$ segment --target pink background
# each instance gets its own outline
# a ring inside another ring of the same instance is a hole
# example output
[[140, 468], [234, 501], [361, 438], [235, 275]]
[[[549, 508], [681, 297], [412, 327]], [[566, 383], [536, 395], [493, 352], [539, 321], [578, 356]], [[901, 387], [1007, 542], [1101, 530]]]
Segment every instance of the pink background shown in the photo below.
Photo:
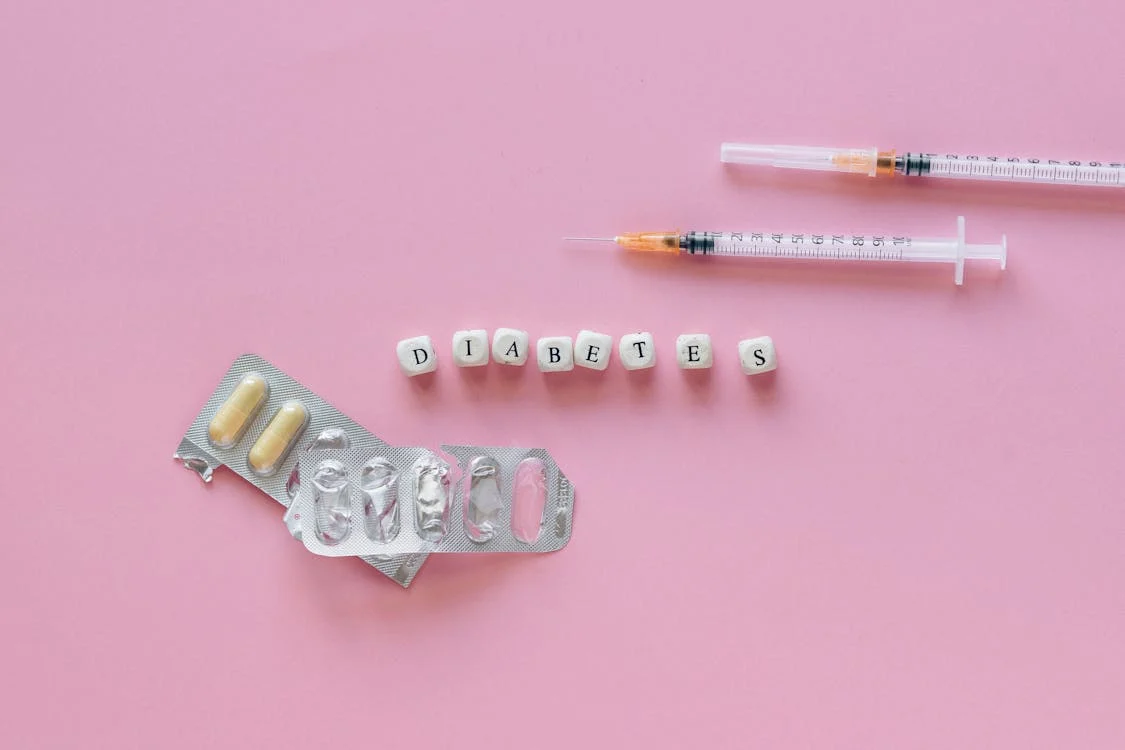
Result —
[[[881, 0], [638, 4], [621, 2], [42, 2], [8, 0], [0, 10], [2, 320], [4, 501], [10, 527], [1, 549], [0, 719], [5, 747], [429, 747], [1104, 748], [1125, 747], [1125, 441], [1124, 192], [853, 178], [726, 169], [717, 160], [723, 139], [1113, 160], [1123, 157], [1120, 3], [958, 0], [914, 6]], [[264, 355], [390, 441], [544, 445], [578, 487], [577, 529], [559, 555], [432, 558], [407, 592], [358, 561], [315, 558], [287, 535], [277, 505], [225, 470], [206, 487], [170, 459], [177, 441], [231, 360], [245, 350]], [[561, 235], [675, 228], [949, 234], [961, 212], [975, 240], [1010, 239], [1009, 271], [974, 265], [959, 290], [948, 268], [834, 268], [626, 259], [603, 247], [564, 246]], [[652, 374], [514, 371], [458, 372], [448, 358], [454, 329], [508, 325], [539, 335], [652, 330], [660, 360]], [[442, 366], [427, 386], [398, 373], [394, 342], [423, 332], [435, 337]], [[748, 382], [736, 364], [739, 337], [773, 335], [782, 366], [771, 383]], [[710, 377], [675, 368], [672, 341], [683, 331], [711, 332], [718, 350]]]

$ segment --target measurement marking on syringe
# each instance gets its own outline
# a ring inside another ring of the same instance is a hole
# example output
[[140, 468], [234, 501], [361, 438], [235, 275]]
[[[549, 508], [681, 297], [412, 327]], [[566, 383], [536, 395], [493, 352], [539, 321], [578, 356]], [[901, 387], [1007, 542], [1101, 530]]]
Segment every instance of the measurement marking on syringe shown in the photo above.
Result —
[[1085, 185], [1118, 185], [1122, 183], [1122, 167], [1104, 165], [1099, 162], [1082, 163], [1074, 161], [1065, 164], [1052, 160], [1045, 164], [1039, 159], [1027, 159], [1009, 158], [1006, 163], [1000, 162], [1000, 157], [985, 157], [984, 161], [972, 156], [962, 158], [956, 155], [950, 155], [930, 157], [930, 174], [941, 176], [995, 178], [1062, 184]]
[[897, 260], [903, 259], [903, 250], [897, 248], [858, 250], [821, 248], [817, 247], [799, 247], [794, 245], [774, 246], [751, 246], [735, 243], [717, 243], [714, 252], [718, 255], [735, 255], [766, 258], [809, 259]]

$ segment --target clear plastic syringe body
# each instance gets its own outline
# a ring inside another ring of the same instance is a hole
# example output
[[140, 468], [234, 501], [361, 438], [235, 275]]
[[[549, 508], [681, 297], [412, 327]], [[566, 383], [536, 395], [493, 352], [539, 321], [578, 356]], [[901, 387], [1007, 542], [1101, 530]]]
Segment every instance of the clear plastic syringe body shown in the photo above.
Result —
[[907, 154], [896, 157], [897, 174], [918, 175], [959, 179], [1097, 186], [1125, 187], [1125, 165], [1119, 162], [1109, 162], [1068, 160], [947, 154]]
[[724, 143], [719, 156], [723, 162], [794, 169], [856, 173], [876, 177], [905, 176], [1068, 185], [1125, 187], [1125, 162], [1111, 162], [1048, 159], [1008, 156], [989, 156], [903, 152], [875, 148], [857, 149]]
[[1007, 247], [1006, 238], [994, 244], [971, 244], [966, 242], [964, 217], [958, 217], [958, 231], [956, 237], [940, 238], [913, 238], [909, 236], [762, 232], [739, 232], [677, 231], [629, 233], [606, 239], [628, 250], [649, 253], [670, 253], [694, 256], [725, 256], [745, 258], [784, 259], [836, 262], [841, 261], [949, 263], [954, 265], [954, 283], [962, 284], [965, 260], [990, 260], [998, 262], [1001, 269], [1006, 267]]

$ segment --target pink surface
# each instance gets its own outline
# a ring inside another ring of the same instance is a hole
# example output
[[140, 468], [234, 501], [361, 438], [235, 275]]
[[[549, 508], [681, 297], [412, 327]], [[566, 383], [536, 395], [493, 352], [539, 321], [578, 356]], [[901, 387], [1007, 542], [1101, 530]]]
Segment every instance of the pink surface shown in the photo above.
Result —
[[[958, 0], [915, 7], [889, 2], [659, 3], [134, 2], [6, 2], [0, 12], [0, 84], [4, 107], [0, 186], [5, 456], [0, 718], [4, 747], [410, 747], [1115, 748], [1125, 747], [1125, 405], [1123, 193], [780, 174], [723, 169], [717, 150], [723, 139], [1121, 159], [1121, 4]], [[573, 543], [556, 556], [432, 558], [407, 592], [357, 561], [315, 558], [287, 535], [277, 505], [225, 471], [206, 487], [170, 459], [176, 442], [232, 358], [246, 350], [266, 356], [387, 439], [405, 443], [460, 441], [548, 446], [578, 487]], [[563, 246], [560, 236], [668, 227], [948, 233], [961, 212], [979, 242], [1009, 235], [1009, 271], [972, 267], [959, 290], [949, 268], [839, 269], [627, 260], [604, 248]], [[646, 328], [656, 334], [660, 363], [650, 374], [515, 371], [457, 372], [447, 340], [456, 328], [508, 325], [539, 335]], [[394, 342], [424, 332], [435, 337], [442, 366], [427, 387], [398, 373]], [[750, 384], [737, 367], [738, 338], [773, 335], [782, 365], [771, 385]], [[672, 341], [684, 331], [709, 331], [718, 347], [711, 376], [686, 376], [674, 367]]]

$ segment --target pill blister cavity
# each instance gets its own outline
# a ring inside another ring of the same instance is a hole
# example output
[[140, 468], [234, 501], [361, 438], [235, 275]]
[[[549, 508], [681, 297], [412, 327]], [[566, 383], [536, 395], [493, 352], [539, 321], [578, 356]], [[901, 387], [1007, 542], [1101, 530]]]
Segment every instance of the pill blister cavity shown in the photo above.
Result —
[[379, 455], [369, 460], [362, 468], [359, 483], [360, 492], [363, 498], [365, 535], [373, 541], [386, 543], [393, 541], [397, 537], [400, 527], [400, 516], [398, 498], [398, 469], [389, 461]]
[[309, 451], [336, 449], [346, 449], [350, 447], [350, 439], [346, 431], [340, 428], [330, 428], [321, 431], [308, 447]]
[[247, 462], [252, 472], [259, 476], [269, 476], [275, 473], [292, 449], [298, 438], [307, 425], [309, 417], [308, 409], [298, 400], [289, 400], [278, 410], [250, 450]]
[[259, 373], [248, 373], [241, 379], [232, 392], [216, 412], [208, 426], [208, 438], [212, 445], [219, 448], [229, 448], [241, 439], [269, 396], [269, 384]]
[[[305, 452], [310, 452], [337, 449], [346, 449], [350, 447], [350, 439], [347, 432], [341, 428], [331, 428], [321, 431], [309, 444]], [[293, 468], [286, 482], [286, 493], [291, 502], [296, 500], [300, 492], [300, 463], [296, 463]]]
[[431, 454], [421, 458], [414, 464], [412, 492], [415, 511], [416, 530], [420, 538], [429, 542], [437, 542], [444, 538], [448, 528], [449, 506], [449, 468], [447, 464]]
[[351, 504], [347, 471], [343, 463], [333, 459], [326, 459], [317, 464], [310, 479], [312, 487], [315, 512], [315, 532], [318, 539], [324, 544], [331, 546], [337, 545], [347, 537], [351, 530]]
[[546, 467], [540, 459], [532, 457], [522, 460], [515, 469], [513, 481], [513, 494], [511, 518], [511, 532], [516, 539], [527, 544], [533, 544], [538, 540], [542, 527], [547, 497], [547, 482]]
[[464, 529], [470, 540], [477, 543], [483, 543], [491, 540], [499, 527], [503, 508], [500, 485], [501, 473], [499, 464], [493, 457], [479, 456], [470, 461], [468, 467], [468, 475], [464, 483]]

